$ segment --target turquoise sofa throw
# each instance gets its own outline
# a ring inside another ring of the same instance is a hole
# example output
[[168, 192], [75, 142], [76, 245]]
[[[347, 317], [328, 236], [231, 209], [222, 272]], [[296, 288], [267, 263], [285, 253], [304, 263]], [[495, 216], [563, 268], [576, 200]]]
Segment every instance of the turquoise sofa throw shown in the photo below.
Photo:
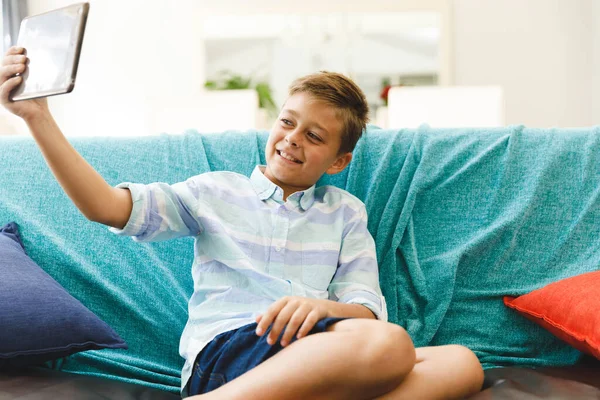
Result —
[[[460, 343], [473, 349], [486, 368], [501, 365], [564, 365], [576, 362], [581, 354], [502, 304], [503, 295], [520, 295], [566, 277], [600, 269], [600, 129], [534, 129], [518, 126], [494, 129], [448, 129], [382, 130], [371, 127], [356, 148], [353, 161], [343, 173], [324, 177], [319, 183], [342, 187], [366, 202], [370, 230], [376, 241], [382, 285], [391, 321], [406, 328], [418, 346]], [[0, 224], [17, 221], [28, 254], [69, 292], [111, 326], [129, 344], [129, 350], [85, 351], [54, 363], [53, 368], [85, 374], [105, 376], [177, 392], [182, 361], [178, 354], [179, 338], [187, 318], [187, 303], [191, 290], [192, 238], [143, 245], [109, 233], [106, 227], [85, 220], [54, 179], [30, 137], [0, 137]], [[70, 138], [71, 142], [111, 185], [122, 181], [174, 183], [205, 171], [228, 170], [249, 175], [256, 164], [263, 163], [267, 131], [232, 132], [210, 135], [190, 131], [182, 135], [112, 138]]]

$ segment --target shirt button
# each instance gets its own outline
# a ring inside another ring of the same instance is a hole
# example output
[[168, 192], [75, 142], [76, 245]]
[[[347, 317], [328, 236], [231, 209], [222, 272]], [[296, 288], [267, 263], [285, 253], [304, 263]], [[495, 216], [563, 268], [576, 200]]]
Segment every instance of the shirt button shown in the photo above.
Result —
[[279, 252], [281, 251], [281, 247], [277, 246], [276, 245], [275, 249], [278, 253]]

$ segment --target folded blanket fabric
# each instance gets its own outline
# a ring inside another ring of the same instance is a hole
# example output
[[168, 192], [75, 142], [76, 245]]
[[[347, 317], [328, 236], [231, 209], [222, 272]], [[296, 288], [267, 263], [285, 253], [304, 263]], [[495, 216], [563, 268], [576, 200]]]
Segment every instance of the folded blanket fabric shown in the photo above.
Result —
[[[523, 294], [559, 279], [600, 268], [600, 130], [596, 128], [547, 130], [512, 127], [493, 129], [422, 129], [394, 131], [370, 128], [357, 147], [350, 167], [338, 175], [324, 177], [318, 184], [332, 184], [346, 189], [364, 201], [369, 215], [369, 228], [376, 239], [382, 289], [387, 301], [390, 320], [407, 328], [417, 346], [456, 343], [467, 345], [475, 351], [486, 367], [500, 365], [561, 365], [576, 362], [579, 353], [503, 305], [501, 296]], [[20, 226], [28, 254], [59, 283], [110, 326], [129, 344], [129, 351], [109, 350], [79, 353], [60, 362], [55, 368], [93, 375], [102, 375], [177, 392], [182, 362], [177, 350], [181, 332], [187, 317], [187, 300], [193, 291], [190, 271], [193, 254], [191, 238], [144, 245], [110, 234], [104, 226], [86, 221], [66, 196], [52, 176], [30, 137], [0, 138], [4, 156], [0, 160], [0, 224], [15, 220]], [[138, 138], [71, 138], [73, 145], [111, 185], [124, 181], [146, 183], [158, 181], [174, 183], [205, 171], [228, 170], [249, 175], [256, 164], [263, 164], [267, 132], [231, 132], [204, 136], [192, 131], [182, 135], [166, 135]]]
[[379, 139], [390, 132], [374, 133], [371, 138], [380, 148], [359, 152], [347, 189], [365, 199], [370, 217], [370, 229], [376, 235], [382, 285], [394, 321], [407, 328], [417, 346], [457, 343], [467, 345], [476, 352], [485, 367], [508, 364], [527, 365], [562, 365], [574, 363], [580, 355], [541, 328], [504, 307], [501, 297], [507, 294], [520, 295], [566, 277], [600, 268], [600, 129], [541, 130], [519, 127], [485, 130], [433, 130], [425, 127], [415, 131], [392, 133], [387, 142]]

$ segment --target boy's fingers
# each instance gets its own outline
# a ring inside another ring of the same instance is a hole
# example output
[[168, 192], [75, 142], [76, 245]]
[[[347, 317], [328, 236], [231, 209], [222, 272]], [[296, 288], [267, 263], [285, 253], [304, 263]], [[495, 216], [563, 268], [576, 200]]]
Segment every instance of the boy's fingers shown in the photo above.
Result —
[[272, 325], [271, 330], [268, 336], [267, 341], [270, 345], [275, 344], [284, 328], [296, 310], [296, 306], [289, 304], [280, 311]]
[[308, 314], [304, 320], [304, 322], [298, 331], [297, 338], [298, 339], [299, 339], [307, 335], [310, 331], [316, 324], [319, 320], [319, 313], [314, 310]]
[[24, 72], [26, 68], [24, 64], [13, 64], [9, 65], [0, 67], [0, 84], [19, 73], [23, 73]]
[[281, 299], [272, 304], [267, 310], [260, 318], [260, 321], [257, 320], [258, 325], [255, 333], [259, 336], [263, 335], [282, 309], [284, 308], [287, 303], [285, 299]]
[[290, 343], [293, 337], [306, 319], [310, 311], [302, 308], [298, 308], [292, 316], [289, 321], [285, 329], [285, 331], [281, 339], [281, 345], [285, 347]]
[[2, 60], [2, 65], [5, 66], [15, 64], [24, 64], [28, 58], [24, 55], [20, 54], [18, 55], [6, 55]]
[[23, 54], [25, 49], [23, 47], [13, 46], [7, 50], [6, 55], [19, 54]]
[[9, 79], [0, 86], [0, 98], [3, 102], [4, 101], [8, 100], [8, 96], [13, 89], [21, 83], [22, 77], [18, 76]]

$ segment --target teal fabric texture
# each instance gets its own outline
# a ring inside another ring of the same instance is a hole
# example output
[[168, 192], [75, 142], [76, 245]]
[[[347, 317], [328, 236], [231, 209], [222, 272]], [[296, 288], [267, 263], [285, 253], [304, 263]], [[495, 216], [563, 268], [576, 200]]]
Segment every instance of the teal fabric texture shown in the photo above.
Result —
[[[486, 368], [502, 365], [542, 366], [574, 364], [582, 354], [503, 305], [503, 295], [519, 296], [563, 278], [600, 269], [600, 150], [600, 128], [562, 129], [535, 129], [518, 126], [489, 129], [434, 129], [424, 126], [418, 129], [392, 131], [370, 127], [356, 148], [351, 165], [338, 175], [324, 176], [317, 185], [331, 184], [346, 189], [366, 203], [370, 230], [376, 242], [382, 292], [386, 298], [390, 321], [406, 328], [417, 346], [457, 343], [472, 348]], [[143, 245], [112, 234], [104, 226], [87, 221], [73, 205], [52, 176], [33, 140], [28, 137], [0, 137], [4, 157], [0, 159], [0, 224], [17, 221], [28, 255], [76, 298], [109, 325], [130, 345], [128, 350], [85, 351], [63, 359], [51, 367], [89, 375], [98, 375], [178, 392], [182, 360], [178, 354], [179, 339], [187, 318], [187, 300], [191, 293], [192, 238]], [[70, 138], [71, 143], [112, 186], [124, 181], [176, 183], [203, 172], [225, 170], [250, 175], [255, 165], [265, 163], [264, 152], [268, 131], [228, 132], [208, 136], [189, 130], [186, 134], [139, 137]]]

